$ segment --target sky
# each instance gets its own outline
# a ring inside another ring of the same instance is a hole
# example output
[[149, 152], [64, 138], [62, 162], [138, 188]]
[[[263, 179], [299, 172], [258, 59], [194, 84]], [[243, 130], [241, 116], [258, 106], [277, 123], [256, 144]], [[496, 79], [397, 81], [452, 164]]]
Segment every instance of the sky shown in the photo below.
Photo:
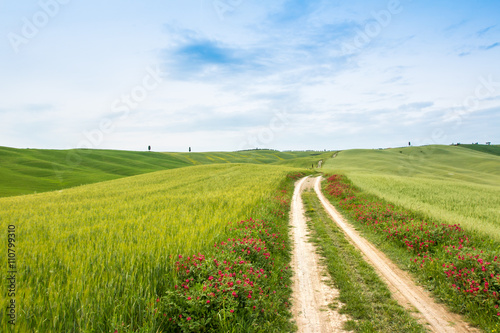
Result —
[[465, 1], [391, 0], [387, 1], [257, 0], [109, 0], [105, 1], [85, 0], [0, 0], [0, 147], [59, 149], [80, 148], [132, 150], [175, 151], [228, 151], [258, 148], [285, 150], [329, 150], [359, 148], [382, 148], [412, 145], [500, 142], [500, 1]]

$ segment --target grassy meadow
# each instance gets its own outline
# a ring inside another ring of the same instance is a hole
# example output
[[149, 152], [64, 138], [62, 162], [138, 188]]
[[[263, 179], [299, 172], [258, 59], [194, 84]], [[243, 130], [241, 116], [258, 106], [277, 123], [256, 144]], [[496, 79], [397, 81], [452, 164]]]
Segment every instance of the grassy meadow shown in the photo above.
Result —
[[495, 155], [458, 146], [424, 146], [378, 150], [354, 150], [342, 151], [334, 158], [327, 161], [324, 167], [325, 171], [344, 174], [360, 189], [408, 209], [420, 212], [428, 216], [449, 224], [459, 224], [468, 231], [477, 231], [480, 235], [500, 241], [500, 157]]
[[[169, 153], [108, 150], [84, 149], [61, 150], [21, 149], [0, 147], [0, 197], [28, 194], [57, 190], [151, 172], [195, 165], [227, 163], [251, 163], [264, 164], [279, 163], [298, 158], [309, 158], [317, 163], [321, 158], [315, 158], [319, 153], [314, 151], [294, 152], [282, 152], [271, 150], [253, 150], [233, 152], [187, 153]], [[310, 163], [299, 163], [300, 167], [310, 167]]]
[[[229, 223], [252, 218], [262, 218], [269, 212], [262, 208], [269, 204], [288, 174], [297, 169], [278, 166], [243, 164], [216, 164], [205, 166], [196, 166], [156, 172], [57, 191], [0, 199], [0, 218], [3, 230], [7, 230], [7, 225], [15, 225], [18, 267], [17, 314], [18, 332], [107, 332], [124, 322], [131, 331], [148, 325], [145, 309], [148, 303], [164, 294], [176, 282], [175, 265], [177, 255], [203, 253], [210, 256], [214, 243], [229, 235]], [[7, 329], [7, 316], [2, 313], [1, 331]], [[6, 309], [7, 294], [1, 293], [2, 312]], [[0, 242], [6, 244], [7, 233], [1, 233]], [[6, 271], [0, 270], [0, 279], [6, 280]]]

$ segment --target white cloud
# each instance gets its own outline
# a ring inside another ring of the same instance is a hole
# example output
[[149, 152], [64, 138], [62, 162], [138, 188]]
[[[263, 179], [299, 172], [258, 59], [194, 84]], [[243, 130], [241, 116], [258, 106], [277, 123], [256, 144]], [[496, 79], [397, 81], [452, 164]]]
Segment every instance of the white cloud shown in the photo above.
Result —
[[[489, 131], [490, 141], [500, 141], [488, 118], [493, 116], [500, 105], [500, 87], [478, 100], [476, 108], [467, 110], [467, 126], [453, 120], [469, 96], [474, 95], [481, 78], [491, 77], [500, 82], [500, 69], [496, 65], [500, 50], [500, 28], [496, 23], [499, 4], [471, 4], [451, 2], [427, 4], [401, 0], [401, 11], [391, 16], [388, 24], [381, 24], [381, 30], [353, 52], [343, 53], [342, 45], [350, 43], [371, 24], [377, 23], [375, 13], [388, 10], [389, 2], [353, 1], [347, 4], [322, 1], [285, 0], [272, 2], [244, 1], [221, 16], [208, 0], [192, 0], [176, 3], [154, 0], [143, 3], [126, 3], [115, 0], [107, 2], [73, 2], [58, 13], [44, 29], [16, 55], [6, 40], [0, 43], [0, 83], [3, 95], [0, 105], [1, 128], [0, 145], [66, 148], [77, 146], [85, 135], [97, 129], [103, 120], [113, 120], [114, 130], [105, 135], [96, 148], [141, 149], [150, 144], [158, 150], [186, 150], [186, 145], [196, 146], [198, 150], [235, 150], [249, 138], [267, 132], [277, 112], [286, 111], [291, 117], [282, 130], [273, 132], [273, 140], [259, 140], [267, 147], [282, 149], [310, 149], [392, 146], [418, 138], [423, 143], [433, 143], [432, 130], [437, 128], [446, 133], [442, 143], [456, 135], [471, 138], [482, 124]], [[112, 109], [115, 101], [140, 86], [148, 68], [156, 66], [163, 71], [161, 84], [129, 111], [129, 116], [120, 118]], [[19, 29], [23, 17], [31, 15], [38, 7], [9, 2], [0, 16], [0, 34]]]

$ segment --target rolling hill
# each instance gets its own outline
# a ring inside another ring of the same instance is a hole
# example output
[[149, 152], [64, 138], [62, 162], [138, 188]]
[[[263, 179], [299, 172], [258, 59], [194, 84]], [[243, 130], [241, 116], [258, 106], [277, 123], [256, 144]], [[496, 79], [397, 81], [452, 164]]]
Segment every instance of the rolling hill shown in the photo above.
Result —
[[429, 146], [387, 149], [383, 150], [350, 150], [340, 152], [337, 157], [326, 161], [325, 170], [334, 173], [342, 173], [348, 176], [356, 186], [365, 191], [408, 209], [421, 212], [432, 218], [451, 224], [460, 224], [466, 229], [478, 232], [482, 235], [500, 241], [500, 170], [500, 157], [495, 155], [458, 146], [434, 146]]
[[84, 149], [64, 150], [20, 149], [4, 147], [0, 147], [0, 197], [44, 192], [104, 181], [156, 171], [196, 165], [227, 163], [247, 163], [268, 164], [287, 161], [298, 158], [310, 158], [317, 161], [321, 158], [315, 158], [319, 153], [311, 151], [299, 152], [282, 152], [271, 150], [255, 150], [232, 152], [191, 153], [171, 153], [104, 150], [90, 150]]

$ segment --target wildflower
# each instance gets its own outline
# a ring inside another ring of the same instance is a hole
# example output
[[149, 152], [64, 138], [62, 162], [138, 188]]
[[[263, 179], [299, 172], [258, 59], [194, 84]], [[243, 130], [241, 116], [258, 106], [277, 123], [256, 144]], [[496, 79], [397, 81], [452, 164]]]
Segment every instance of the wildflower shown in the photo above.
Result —
[[191, 320], [191, 317], [187, 317], [186, 320], [189, 321]]

